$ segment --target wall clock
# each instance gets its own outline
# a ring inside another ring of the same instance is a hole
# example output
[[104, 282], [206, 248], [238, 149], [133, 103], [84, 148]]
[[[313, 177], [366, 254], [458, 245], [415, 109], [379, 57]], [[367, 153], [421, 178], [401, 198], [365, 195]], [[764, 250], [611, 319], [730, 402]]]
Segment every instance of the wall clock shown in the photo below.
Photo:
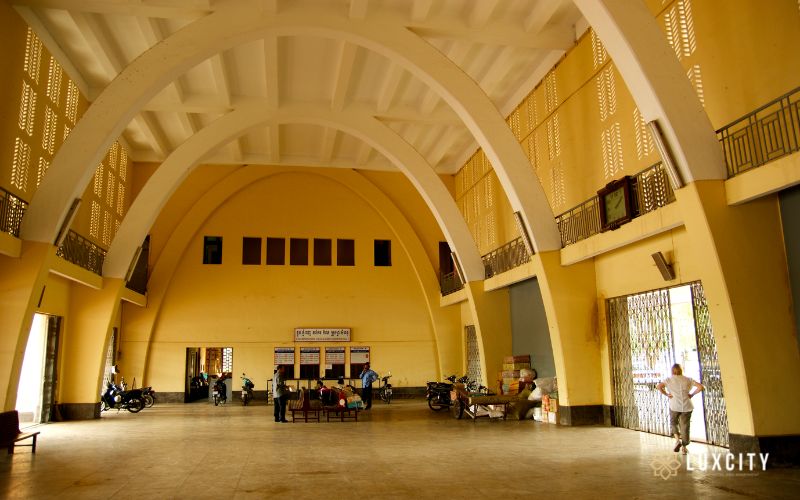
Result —
[[631, 220], [633, 216], [633, 208], [631, 188], [631, 176], [626, 176], [620, 179], [616, 180], [609, 183], [603, 188], [598, 191], [599, 206], [601, 225], [601, 231], [604, 231], [616, 229], [621, 225]]

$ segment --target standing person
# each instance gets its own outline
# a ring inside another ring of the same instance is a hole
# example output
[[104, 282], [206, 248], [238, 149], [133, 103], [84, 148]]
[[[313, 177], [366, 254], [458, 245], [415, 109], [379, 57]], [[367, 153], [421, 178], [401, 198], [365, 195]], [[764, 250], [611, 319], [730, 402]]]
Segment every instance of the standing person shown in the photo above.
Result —
[[365, 406], [365, 410], [369, 410], [371, 408], [372, 400], [372, 383], [379, 378], [377, 373], [370, 369], [370, 364], [367, 362], [364, 366], [360, 375], [360, 378], [362, 382], [362, 396], [361, 396]]
[[280, 422], [284, 423], [288, 422], [285, 417], [286, 409], [288, 402], [288, 389], [285, 382], [285, 367], [279, 364], [274, 373], [273, 378], [272, 391], [273, 389], [274, 414], [275, 422]]
[[[672, 432], [676, 440], [674, 452], [681, 450], [684, 455], [688, 453], [687, 448], [690, 441], [690, 421], [693, 408], [691, 398], [704, 390], [704, 386], [691, 378], [683, 376], [681, 364], [674, 364], [671, 368], [672, 376], [655, 386], [661, 393], [669, 398], [670, 420]], [[693, 387], [696, 391], [692, 392]]]

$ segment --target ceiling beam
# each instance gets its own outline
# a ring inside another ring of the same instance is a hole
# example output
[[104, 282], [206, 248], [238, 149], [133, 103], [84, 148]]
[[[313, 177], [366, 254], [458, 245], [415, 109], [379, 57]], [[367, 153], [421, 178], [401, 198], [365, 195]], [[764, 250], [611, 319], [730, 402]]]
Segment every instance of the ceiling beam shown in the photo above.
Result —
[[482, 0], [477, 2], [476, 2], [470, 15], [468, 24], [472, 27], [481, 27], [485, 25], [499, 4], [499, 0]]
[[384, 79], [377, 102], [377, 112], [385, 112], [391, 105], [405, 71], [401, 66], [392, 63], [391, 66]]
[[279, 162], [281, 158], [280, 151], [280, 124], [274, 123], [267, 128], [268, 132], [269, 156], [270, 161], [275, 163]]
[[567, 49], [574, 44], [574, 34], [571, 27], [552, 26], [547, 27], [536, 33], [523, 31], [522, 26], [500, 21], [491, 21], [480, 28], [475, 28], [456, 23], [451, 19], [442, 18], [421, 22], [409, 22], [407, 27], [422, 37], [460, 40], [478, 44], [502, 46], [512, 46], [536, 49]]
[[[270, 155], [258, 154], [246, 154], [241, 161], [236, 160], [222, 150], [218, 150], [217, 152], [204, 158], [201, 162], [205, 164], [226, 165], [237, 165], [241, 164], [252, 165], [279, 166], [304, 167], [316, 167], [337, 168], [354, 169], [354, 161], [351, 159], [338, 159], [327, 162], [323, 162], [316, 158], [311, 156], [287, 156], [276, 162], [272, 160]], [[362, 170], [397, 172], [397, 168], [381, 155], [377, 155], [368, 163], [362, 164], [358, 168]], [[155, 161], [153, 160], [136, 160], [139, 161]]]
[[232, 101], [229, 79], [224, 59], [224, 53], [220, 52], [209, 59], [213, 75], [217, 89], [223, 102], [229, 107], [231, 106], [231, 99]]
[[537, 33], [541, 31], [563, 4], [561, 2], [553, 0], [539, 0], [523, 22], [523, 28], [526, 33]]
[[147, 138], [156, 154], [163, 159], [167, 157], [170, 150], [169, 145], [163, 133], [150, 112], [143, 111], [132, 120], [138, 124]]
[[361, 167], [367, 164], [372, 153], [373, 149], [370, 145], [365, 142], [362, 142], [359, 150], [356, 156], [356, 166]]
[[321, 149], [319, 157], [319, 161], [323, 163], [327, 163], [331, 162], [338, 132], [338, 130], [329, 127], [325, 127], [323, 136]]
[[20, 6], [41, 9], [54, 9], [90, 13], [105, 14], [130, 15], [146, 17], [190, 19], [196, 19], [213, 11], [209, 2], [186, 2], [182, 5], [175, 2], [169, 4], [159, 5], [153, 2], [144, 2], [139, 0], [11, 0], [8, 2], [14, 6]]
[[[107, 32], [101, 24], [95, 14], [90, 14], [78, 12], [69, 12], [72, 18], [86, 42], [101, 64], [109, 77], [109, 81], [113, 80], [124, 68], [125, 64], [115, 47], [115, 43], [107, 36]], [[165, 157], [170, 150], [169, 144], [162, 130], [158, 126], [154, 117], [151, 113], [144, 111], [133, 120], [142, 128], [143, 133], [147, 136], [150, 143], [156, 153]]]
[[335, 111], [342, 111], [353, 71], [354, 64], [358, 46], [343, 40], [341, 44], [340, 56], [337, 66], [337, 75], [334, 82], [331, 108]]
[[265, 87], [266, 97], [269, 102], [270, 108], [277, 109], [280, 104], [279, 93], [278, 56], [278, 37], [267, 35], [263, 40], [263, 44], [265, 68]]

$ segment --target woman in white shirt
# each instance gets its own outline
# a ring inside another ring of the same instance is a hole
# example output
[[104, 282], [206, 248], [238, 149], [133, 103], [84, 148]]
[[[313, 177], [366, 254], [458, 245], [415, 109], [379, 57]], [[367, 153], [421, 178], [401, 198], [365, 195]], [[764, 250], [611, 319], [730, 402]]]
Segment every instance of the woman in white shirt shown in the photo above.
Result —
[[[670, 420], [672, 432], [676, 439], [674, 452], [681, 450], [683, 454], [687, 454], [687, 447], [690, 441], [689, 435], [691, 414], [693, 409], [691, 398], [704, 390], [704, 386], [691, 378], [683, 376], [681, 364], [673, 364], [672, 369], [672, 376], [655, 386], [661, 393], [669, 398]], [[691, 392], [694, 387], [695, 391]]]

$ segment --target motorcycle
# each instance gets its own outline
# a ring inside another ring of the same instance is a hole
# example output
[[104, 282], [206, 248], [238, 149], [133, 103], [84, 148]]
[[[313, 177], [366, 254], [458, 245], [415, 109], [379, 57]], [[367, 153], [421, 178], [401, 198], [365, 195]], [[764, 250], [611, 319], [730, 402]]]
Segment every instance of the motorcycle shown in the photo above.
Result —
[[452, 375], [446, 378], [447, 382], [427, 382], [426, 395], [429, 407], [436, 412], [450, 407], [451, 403], [450, 394], [456, 381], [456, 375]]
[[142, 395], [145, 405], [145, 407], [149, 408], [155, 405], [155, 392], [151, 386], [141, 387]]
[[387, 381], [393, 376], [390, 371], [387, 375], [381, 378], [381, 385], [379, 389], [379, 396], [381, 400], [388, 404], [392, 403], [391, 402], [392, 396], [392, 385]]
[[241, 396], [243, 405], [247, 406], [249, 402], [253, 399], [253, 392], [254, 384], [243, 372], [242, 379], [242, 391]]
[[227, 388], [223, 380], [225, 379], [219, 378], [215, 383], [212, 389], [212, 395], [215, 407], [222, 403], [227, 403]]
[[106, 411], [116, 407], [117, 410], [126, 409], [132, 413], [137, 413], [145, 407], [145, 404], [141, 389], [135, 389], [127, 391], [110, 381], [108, 381], [104, 392], [101, 397], [101, 411]]

